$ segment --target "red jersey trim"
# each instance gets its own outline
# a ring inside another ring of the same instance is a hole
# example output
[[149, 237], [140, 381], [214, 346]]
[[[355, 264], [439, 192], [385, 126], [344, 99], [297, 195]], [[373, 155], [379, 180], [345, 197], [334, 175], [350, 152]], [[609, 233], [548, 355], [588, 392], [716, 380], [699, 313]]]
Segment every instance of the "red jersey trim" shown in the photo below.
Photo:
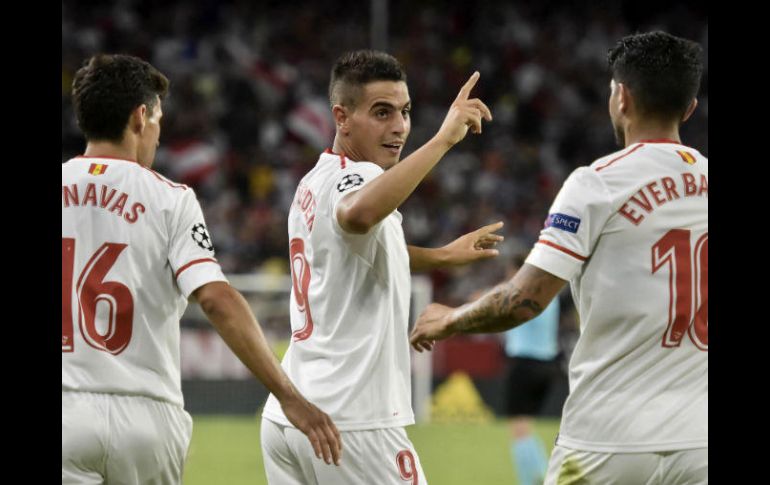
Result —
[[183, 190], [187, 190], [188, 186], [181, 184], [175, 184], [171, 182], [153, 170], [141, 165], [139, 166], [146, 170], [152, 174], [160, 181], [165, 183], [173, 188], [179, 188]]
[[586, 261], [588, 258], [580, 255], [568, 249], [547, 240], [541, 239], [536, 242], [542, 244], [543, 244], [554, 248], [563, 252], [581, 261]]
[[194, 260], [188, 263], [183, 266], [176, 272], [175, 276], [178, 280], [179, 275], [184, 271], [193, 265], [208, 262], [212, 262], [217, 263], [216, 259], [210, 258], [202, 258], [204, 259], [200, 259]]
[[667, 139], [652, 139], [650, 140], [641, 140], [637, 143], [663, 144], [672, 144], [680, 146], [696, 152], [701, 153], [697, 149], [673, 140]]
[[604, 165], [599, 167], [595, 169], [597, 172], [609, 166], [615, 162], [631, 154], [638, 149], [644, 146], [643, 142], [631, 150], [626, 153], [615, 158], [610, 161]]
[[139, 163], [136, 161], [131, 159], [106, 156], [90, 156], [80, 155], [75, 157], [75, 158], [90, 159], [106, 159], [113, 160], [126, 161], [134, 163]]
[[658, 143], [675, 144], [683, 146], [685, 146], [679, 142], [674, 141], [669, 139], [650, 139], [648, 140], [641, 140], [637, 143], [651, 143], [655, 144]]
[[325, 152], [323, 153], [337, 155], [340, 157], [341, 170], [346, 168], [346, 158], [344, 153], [343, 151], [340, 155], [334, 152], [329, 148], [323, 151]]

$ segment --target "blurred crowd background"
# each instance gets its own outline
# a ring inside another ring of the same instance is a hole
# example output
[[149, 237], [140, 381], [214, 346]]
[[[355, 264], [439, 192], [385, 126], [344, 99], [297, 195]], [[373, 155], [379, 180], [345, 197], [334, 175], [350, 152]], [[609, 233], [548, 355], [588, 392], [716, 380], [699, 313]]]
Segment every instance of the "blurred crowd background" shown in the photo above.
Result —
[[[566, 176], [577, 167], [617, 150], [607, 111], [610, 78], [606, 68], [606, 52], [622, 35], [659, 28], [697, 41], [703, 46], [706, 66], [696, 114], [682, 129], [683, 142], [708, 156], [708, 19], [705, 5], [673, 3], [661, 12], [630, 2], [592, 2], [590, 7], [546, 1], [530, 2], [488, 0], [481, 2], [387, 1], [387, 50], [405, 65], [413, 105], [412, 132], [404, 151], [405, 157], [435, 134], [460, 86], [475, 69], [482, 73], [474, 94], [491, 107], [494, 117], [479, 136], [470, 135], [452, 150], [401, 208], [407, 242], [435, 248], [487, 223], [503, 219], [505, 240], [501, 259], [456, 270], [432, 272], [434, 299], [449, 304], [461, 304], [475, 291], [502, 280], [510, 255], [527, 251], [536, 240], [552, 200]], [[329, 3], [226, 0], [117, 0], [106, 4], [69, 0], [62, 3], [62, 162], [83, 152], [84, 141], [77, 128], [70, 98], [72, 77], [84, 60], [97, 52], [126, 53], [147, 59], [171, 80], [170, 96], [164, 102], [161, 143], [154, 168], [172, 179], [193, 186], [200, 200], [224, 272], [288, 274], [287, 214], [299, 179], [316, 163], [319, 153], [332, 144], [334, 130], [326, 95], [331, 65], [346, 50], [370, 47], [370, 3], [346, 0]]]

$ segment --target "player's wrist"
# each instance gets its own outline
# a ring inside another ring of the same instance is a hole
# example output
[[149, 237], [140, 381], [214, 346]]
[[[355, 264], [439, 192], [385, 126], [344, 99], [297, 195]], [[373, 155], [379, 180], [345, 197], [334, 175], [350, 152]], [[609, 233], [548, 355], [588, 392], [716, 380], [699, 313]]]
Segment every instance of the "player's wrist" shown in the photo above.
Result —
[[444, 267], [453, 264], [451, 250], [446, 246], [441, 246], [443, 247], [433, 249], [433, 267]]
[[286, 377], [276, 388], [271, 391], [278, 401], [283, 405], [295, 402], [303, 398], [298, 391]]
[[443, 318], [442, 324], [444, 333], [445, 333], [446, 337], [450, 337], [454, 335], [462, 332], [460, 326], [460, 316], [462, 312], [462, 307], [458, 307], [446, 313]]
[[426, 143], [426, 145], [430, 144], [443, 151], [442, 155], [452, 148], [456, 143], [450, 135], [450, 134], [445, 133], [443, 127]]

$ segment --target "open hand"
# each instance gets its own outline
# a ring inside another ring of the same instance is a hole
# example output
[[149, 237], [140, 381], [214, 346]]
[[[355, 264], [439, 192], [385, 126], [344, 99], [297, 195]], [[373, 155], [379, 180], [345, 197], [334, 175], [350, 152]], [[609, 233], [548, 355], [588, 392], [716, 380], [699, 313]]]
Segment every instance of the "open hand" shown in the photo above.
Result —
[[499, 251], [493, 248], [499, 243], [504, 240], [503, 236], [493, 233], [503, 227], [504, 223], [501, 221], [488, 225], [460, 237], [442, 248], [446, 255], [446, 259], [449, 264], [458, 265], [466, 264], [475, 261], [495, 257], [499, 255]]
[[441, 304], [431, 303], [420, 315], [410, 336], [410, 342], [414, 349], [421, 353], [424, 350], [432, 350], [435, 340], [439, 340], [451, 336], [453, 332], [449, 327], [449, 316], [453, 308]]
[[288, 420], [308, 437], [318, 458], [322, 457], [327, 464], [331, 464], [332, 461], [339, 466], [342, 453], [342, 442], [339, 432], [329, 416], [301, 396], [297, 395], [280, 403]]

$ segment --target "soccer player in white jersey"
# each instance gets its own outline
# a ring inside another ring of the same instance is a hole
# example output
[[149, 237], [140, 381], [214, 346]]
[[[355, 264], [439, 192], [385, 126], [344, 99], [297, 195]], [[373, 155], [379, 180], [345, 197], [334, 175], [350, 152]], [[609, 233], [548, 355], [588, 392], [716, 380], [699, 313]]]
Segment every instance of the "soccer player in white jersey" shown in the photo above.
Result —
[[168, 79], [149, 64], [134, 57], [119, 55], [95, 55], [77, 72], [73, 84], [73, 101], [79, 125], [88, 141], [84, 155], [62, 164], [62, 484], [181, 484], [183, 466], [192, 433], [192, 418], [183, 408], [179, 355], [179, 321], [190, 297], [196, 300], [227, 344], [260, 381], [279, 399], [283, 411], [296, 427], [309, 436], [317, 456], [338, 462], [341, 451], [338, 432], [329, 417], [303, 398], [279, 366], [244, 298], [228, 284], [214, 256], [214, 249], [193, 189], [169, 180], [150, 169], [159, 138], [162, 113], [161, 100], [168, 88]]
[[415, 423], [412, 410], [408, 327], [410, 292], [410, 271], [464, 263], [498, 255], [493, 246], [503, 237], [493, 234], [503, 223], [492, 224], [464, 236], [438, 250], [407, 246], [397, 209], [452, 146], [464, 138], [468, 130], [481, 133], [481, 118], [492, 120], [490, 111], [481, 100], [468, 97], [480, 74], [474, 73], [460, 91], [435, 137], [399, 163], [401, 150], [409, 134], [411, 102], [402, 65], [390, 55], [375, 51], [354, 51], [341, 56], [332, 69], [329, 96], [336, 127], [334, 146], [321, 154], [315, 167], [300, 181], [288, 218], [292, 277], [291, 314], [292, 341], [281, 364], [301, 392], [328, 412], [340, 429], [345, 446], [345, 458], [340, 467], [320, 467], [309, 459], [312, 454], [271, 395], [264, 409], [261, 432], [264, 461], [269, 483], [279, 485], [315, 483], [325, 485], [427, 483], [416, 453], [403, 427]]
[[566, 283], [571, 281], [573, 297], [579, 310], [581, 334], [569, 363], [570, 394], [565, 404], [559, 436], [549, 463], [546, 484], [566, 483], [681, 484], [708, 483], [708, 159], [694, 149], [680, 143], [679, 128], [696, 108], [702, 70], [702, 50], [698, 44], [660, 31], [623, 37], [609, 52], [610, 85], [609, 112], [621, 150], [572, 172], [551, 207], [544, 229], [521, 270], [509, 281], [498, 286], [478, 300], [455, 309], [432, 303], [419, 318], [410, 340], [417, 349], [430, 349], [434, 340], [458, 333], [496, 332], [515, 327], [539, 314]]

